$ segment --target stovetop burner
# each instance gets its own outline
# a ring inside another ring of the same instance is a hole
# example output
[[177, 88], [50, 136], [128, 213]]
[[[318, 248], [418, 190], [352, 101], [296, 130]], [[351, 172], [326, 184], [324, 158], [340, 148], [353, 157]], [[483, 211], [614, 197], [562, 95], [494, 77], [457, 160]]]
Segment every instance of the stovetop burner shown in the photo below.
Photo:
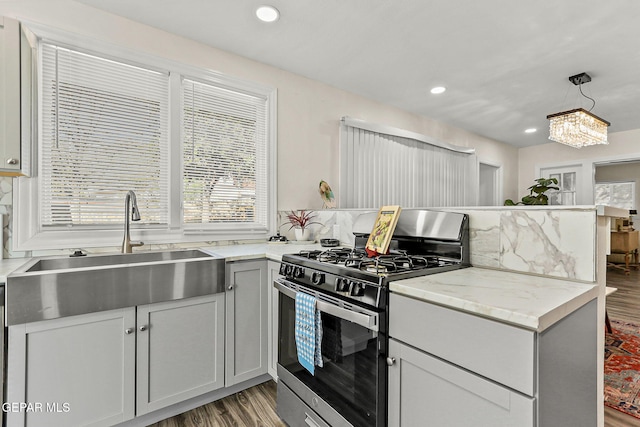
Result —
[[412, 255], [408, 255], [406, 251], [395, 251], [395, 253], [373, 257], [368, 257], [366, 252], [362, 249], [356, 248], [352, 249], [342, 248], [335, 248], [322, 251], [318, 250], [310, 251], [301, 251], [296, 255], [323, 264], [333, 264], [356, 269], [365, 272], [376, 274], [386, 274], [417, 270], [454, 264], [453, 262], [434, 255], [424, 255], [420, 256]]
[[403, 212], [390, 245], [390, 254], [370, 257], [364, 249], [369, 236], [357, 230], [364, 228], [354, 225], [354, 248], [333, 247], [322, 250], [302, 251], [297, 254], [284, 254], [279, 272], [285, 280], [310, 289], [324, 292], [352, 302], [381, 309], [386, 308], [386, 301], [390, 282], [445, 272], [470, 266], [469, 259], [468, 216], [462, 214], [421, 210]]

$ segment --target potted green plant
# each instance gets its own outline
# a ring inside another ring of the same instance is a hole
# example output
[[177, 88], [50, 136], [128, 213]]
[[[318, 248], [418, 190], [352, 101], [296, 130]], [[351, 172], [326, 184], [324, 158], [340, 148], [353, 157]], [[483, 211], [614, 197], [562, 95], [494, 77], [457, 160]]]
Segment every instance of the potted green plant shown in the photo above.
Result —
[[310, 231], [309, 226], [315, 224], [321, 224], [313, 219], [317, 218], [313, 211], [302, 210], [296, 211], [292, 210], [288, 215], [287, 213], [287, 218], [291, 226], [289, 229], [294, 229], [296, 240], [301, 241], [306, 241], [311, 240]]
[[505, 206], [528, 205], [548, 205], [548, 195], [544, 193], [550, 190], [559, 190], [559, 187], [557, 187], [558, 181], [556, 178], [540, 178], [535, 180], [536, 183], [527, 189], [531, 191], [529, 195], [522, 197], [521, 201], [517, 203], [510, 199], [505, 200], [504, 204]]

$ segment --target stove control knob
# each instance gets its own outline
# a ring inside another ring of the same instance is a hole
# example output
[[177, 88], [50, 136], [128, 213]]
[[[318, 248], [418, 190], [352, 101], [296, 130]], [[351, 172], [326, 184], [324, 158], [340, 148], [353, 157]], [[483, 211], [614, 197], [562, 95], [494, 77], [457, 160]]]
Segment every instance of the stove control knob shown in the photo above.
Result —
[[349, 290], [349, 285], [347, 279], [341, 278], [336, 278], [335, 281], [336, 291], [339, 292], [348, 292]]
[[325, 275], [322, 273], [317, 272], [313, 272], [311, 278], [312, 283], [315, 285], [321, 285], [325, 280]]
[[351, 296], [363, 296], [364, 294], [364, 286], [363, 284], [358, 282], [352, 281], [349, 286], [351, 289], [351, 293], [350, 291]]
[[282, 276], [286, 276], [286, 271], [287, 265], [285, 263], [281, 263], [279, 271], [279, 274]]
[[300, 278], [304, 277], [305, 271], [303, 267], [295, 267], [293, 274], [295, 278]]
[[293, 275], [294, 268], [293, 265], [287, 264], [286, 267], [285, 272], [285, 276], [290, 277], [294, 276]]

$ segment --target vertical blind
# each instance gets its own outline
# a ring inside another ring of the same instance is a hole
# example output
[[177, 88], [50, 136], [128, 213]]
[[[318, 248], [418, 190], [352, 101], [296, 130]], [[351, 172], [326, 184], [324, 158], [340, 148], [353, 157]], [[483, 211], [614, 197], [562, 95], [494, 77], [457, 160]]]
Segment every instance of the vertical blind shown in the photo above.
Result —
[[478, 177], [476, 157], [472, 150], [442, 144], [436, 145], [423, 141], [427, 138], [406, 137], [411, 133], [377, 125], [370, 126], [351, 119], [342, 119], [340, 145], [341, 149], [340, 164], [340, 200], [342, 208], [378, 208], [384, 205], [399, 205], [403, 207], [424, 207], [469, 206], [477, 204]]
[[183, 171], [183, 215], [185, 224], [236, 223], [246, 223], [267, 227], [267, 118], [268, 106], [266, 97], [247, 94], [208, 83], [184, 79], [182, 85], [183, 107], [182, 133]]
[[41, 198], [40, 223], [43, 227], [122, 224], [124, 212], [124, 198], [128, 190], [135, 190], [142, 217], [142, 223], [168, 224], [168, 126], [169, 78], [168, 74], [126, 64], [42, 42], [41, 131], [39, 173], [41, 177], [39, 181]]

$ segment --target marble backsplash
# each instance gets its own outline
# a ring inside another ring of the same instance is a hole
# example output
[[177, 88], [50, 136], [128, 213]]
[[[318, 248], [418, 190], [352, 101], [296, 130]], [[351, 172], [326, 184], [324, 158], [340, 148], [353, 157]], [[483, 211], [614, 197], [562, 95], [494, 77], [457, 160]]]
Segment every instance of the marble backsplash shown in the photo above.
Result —
[[[591, 282], [595, 281], [596, 207], [557, 208], [549, 207], [525, 208], [465, 208], [438, 209], [466, 213], [470, 217], [470, 249], [472, 265]], [[376, 212], [368, 209], [352, 210], [333, 210], [315, 211], [319, 225], [313, 225], [313, 237], [317, 239], [330, 237], [339, 239], [343, 245], [350, 246], [354, 245], [353, 224], [362, 213]], [[0, 216], [3, 220], [3, 258], [10, 258], [58, 254], [62, 251], [11, 252], [13, 215], [12, 202], [12, 178], [0, 177]], [[148, 249], [160, 250], [185, 247], [212, 246], [241, 243], [256, 243], [244, 241], [207, 241], [196, 243], [149, 245]], [[293, 230], [289, 229], [286, 218], [287, 212], [282, 211], [278, 213], [279, 231], [291, 240], [295, 239]], [[90, 252], [111, 252], [119, 249], [113, 248], [94, 248]]]
[[[577, 208], [573, 209], [541, 208], [530, 209], [524, 208], [453, 208], [448, 210], [469, 214], [471, 264], [477, 267], [484, 267], [592, 282], [595, 281], [596, 208]], [[316, 239], [328, 237], [339, 238], [342, 244], [350, 246], [354, 243], [352, 228], [356, 218], [360, 215], [371, 210], [324, 210], [316, 211], [317, 219], [322, 225], [314, 225], [313, 231]], [[288, 226], [282, 226], [281, 233], [294, 240], [293, 233], [288, 230]], [[281, 224], [286, 223], [286, 212], [280, 212]]]
[[[13, 215], [12, 202], [13, 192], [12, 177], [0, 177], [0, 218], [2, 218], [2, 258], [7, 258], [11, 256], [10, 252], [6, 249], [11, 247]], [[17, 257], [23, 256], [22, 254], [13, 255]]]

